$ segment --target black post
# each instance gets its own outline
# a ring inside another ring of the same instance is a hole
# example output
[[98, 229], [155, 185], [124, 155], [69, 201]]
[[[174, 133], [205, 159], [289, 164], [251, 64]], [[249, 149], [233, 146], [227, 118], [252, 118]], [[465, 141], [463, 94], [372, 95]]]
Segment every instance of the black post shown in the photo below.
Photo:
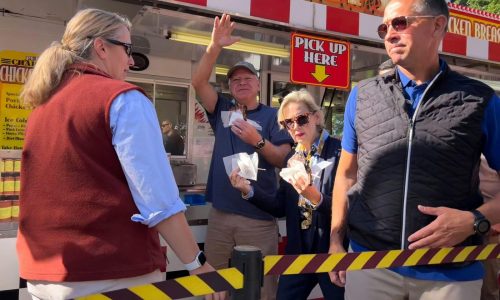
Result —
[[259, 300], [260, 298], [261, 287], [263, 282], [263, 263], [262, 252], [258, 247], [241, 245], [243, 246], [235, 246], [233, 250], [230, 263], [230, 267], [236, 267], [244, 276], [243, 289], [233, 291], [231, 297], [232, 300]]

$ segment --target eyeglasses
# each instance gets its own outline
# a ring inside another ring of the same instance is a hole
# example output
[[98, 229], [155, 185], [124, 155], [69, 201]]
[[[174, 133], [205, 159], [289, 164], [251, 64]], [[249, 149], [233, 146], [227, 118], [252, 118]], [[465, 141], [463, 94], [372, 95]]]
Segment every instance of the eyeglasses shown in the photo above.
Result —
[[289, 130], [291, 130], [293, 127], [294, 123], [298, 125], [297, 126], [301, 127], [309, 123], [309, 116], [315, 112], [308, 112], [303, 114], [302, 114], [290, 119], [285, 119], [281, 121], [280, 122], [281, 125]]
[[106, 38], [105, 40], [110, 43], [116, 45], [120, 45], [124, 47], [126, 54], [130, 57], [132, 53], [132, 45], [131, 43], [127, 43], [119, 41], [112, 39], [110, 39]]
[[389, 26], [389, 22], [391, 27], [397, 32], [401, 32], [407, 29], [412, 22], [416, 19], [421, 18], [434, 18], [438, 16], [425, 15], [423, 16], [402, 16], [394, 18], [391, 20], [385, 23], [379, 25], [377, 29], [378, 34], [381, 39], [385, 39], [386, 35], [387, 35]]
[[165, 123], [160, 125], [162, 126], [161, 127], [171, 126], [171, 124]]

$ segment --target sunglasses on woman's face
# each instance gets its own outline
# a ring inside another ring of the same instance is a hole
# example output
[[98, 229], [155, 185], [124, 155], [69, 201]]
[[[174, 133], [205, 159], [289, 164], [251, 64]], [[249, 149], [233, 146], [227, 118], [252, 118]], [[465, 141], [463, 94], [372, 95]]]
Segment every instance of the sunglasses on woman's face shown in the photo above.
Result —
[[123, 46], [125, 51], [127, 55], [128, 56], [130, 57], [132, 53], [132, 44], [119, 41], [112, 39], [104, 39], [108, 42], [115, 45]]
[[381, 39], [385, 39], [386, 36], [388, 32], [389, 25], [397, 32], [401, 32], [407, 29], [411, 23], [415, 20], [419, 18], [434, 18], [438, 16], [433, 16], [427, 15], [425, 16], [402, 16], [394, 18], [391, 20], [385, 23], [379, 25], [377, 29], [378, 34]]
[[303, 114], [302, 114], [290, 119], [285, 119], [281, 121], [280, 122], [281, 125], [289, 130], [291, 130], [293, 127], [294, 122], [299, 127], [301, 127], [309, 123], [309, 116], [315, 112], [308, 112]]

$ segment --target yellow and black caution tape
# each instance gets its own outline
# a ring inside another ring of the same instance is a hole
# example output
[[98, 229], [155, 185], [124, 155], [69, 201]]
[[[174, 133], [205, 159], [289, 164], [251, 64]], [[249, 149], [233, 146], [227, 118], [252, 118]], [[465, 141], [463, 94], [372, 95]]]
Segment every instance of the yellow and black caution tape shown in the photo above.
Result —
[[212, 272], [178, 278], [161, 282], [137, 286], [124, 289], [97, 294], [84, 297], [76, 298], [78, 300], [137, 300], [141, 299], [148, 300], [160, 300], [177, 299], [195, 296], [200, 296], [233, 289], [239, 289], [243, 288], [243, 275], [237, 268], [229, 268]]
[[414, 250], [403, 250], [371, 251], [355, 253], [325, 254], [289, 255], [276, 255], [264, 257], [264, 275], [320, 273], [347, 270], [377, 269], [406, 266], [431, 265], [481, 260], [499, 258], [500, 250], [500, 244], [488, 244], [490, 245], [455, 247], [439, 248], [426, 248]]
[[[322, 254], [284, 255], [273, 255], [264, 257], [264, 275], [320, 273], [334, 271], [391, 268], [405, 266], [432, 265], [491, 259], [498, 259], [500, 255], [500, 244], [488, 244], [490, 245], [438, 248], [428, 248], [413, 250], [403, 250], [371, 251], [355, 253]], [[243, 288], [243, 274], [235, 268], [230, 268], [208, 273], [179, 278], [162, 282], [128, 288], [80, 298], [77, 300], [137, 300], [141, 299], [148, 300], [177, 299], [186, 297], [206, 295], [221, 291]]]

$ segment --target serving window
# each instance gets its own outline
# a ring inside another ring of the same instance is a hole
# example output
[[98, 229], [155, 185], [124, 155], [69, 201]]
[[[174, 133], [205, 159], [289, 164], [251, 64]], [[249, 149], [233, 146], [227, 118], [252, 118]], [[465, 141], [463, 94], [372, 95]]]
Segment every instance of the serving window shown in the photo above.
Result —
[[168, 124], [174, 132], [181, 137], [183, 144], [180, 151], [172, 155], [174, 156], [187, 156], [188, 124], [187, 116], [188, 112], [189, 87], [165, 82], [153, 81], [137, 81], [133, 79], [130, 82], [142, 88], [153, 103], [158, 117], [158, 124], [161, 128], [161, 124]]

